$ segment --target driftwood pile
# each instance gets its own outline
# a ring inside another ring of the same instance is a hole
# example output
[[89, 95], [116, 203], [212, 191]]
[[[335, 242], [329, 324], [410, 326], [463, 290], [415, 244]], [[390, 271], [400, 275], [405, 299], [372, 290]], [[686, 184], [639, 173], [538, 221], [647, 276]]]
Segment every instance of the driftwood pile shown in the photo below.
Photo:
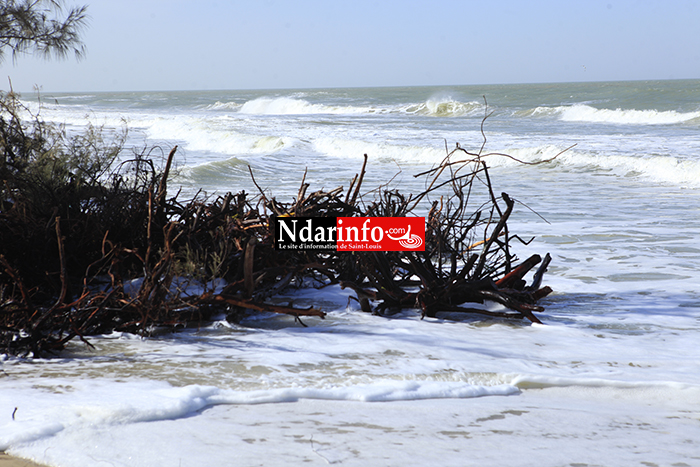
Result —
[[[244, 192], [223, 195], [211, 200], [198, 197], [185, 203], [166, 195], [169, 170], [177, 146], [170, 152], [164, 171], [157, 173], [149, 159], [140, 158], [130, 161], [130, 176], [123, 175], [107, 192], [91, 193], [71, 210], [55, 210], [41, 218], [33, 217], [19, 202], [5, 203], [0, 211], [0, 353], [41, 355], [58, 351], [76, 337], [88, 343], [87, 336], [119, 331], [147, 335], [158, 329], [173, 329], [199, 324], [225, 312], [231, 322], [252, 311], [289, 314], [302, 325], [301, 317], [325, 317], [322, 310], [270, 304], [269, 299], [293, 284], [339, 285], [354, 290], [362, 310], [383, 316], [406, 308], [420, 309], [423, 317], [435, 317], [438, 312], [460, 312], [540, 322], [534, 313], [544, 310], [535, 303], [552, 291], [540, 283], [551, 257], [535, 255], [518, 264], [510, 243], [520, 239], [509, 231], [507, 223], [515, 204], [508, 194], [494, 195], [484, 155], [470, 154], [458, 146], [436, 168], [415, 176], [426, 178], [425, 191], [413, 196], [383, 187], [362, 193], [367, 160], [348, 188], [311, 192], [303, 179], [297, 197], [286, 204], [262, 191], [254, 196]], [[274, 217], [291, 215], [298, 217], [350, 216], [418, 216], [426, 218], [426, 252], [277, 251], [274, 247]], [[472, 305], [488, 301], [505, 306], [496, 312]], [[529, 286], [522, 277], [541, 262]], [[187, 282], [202, 286], [196, 294], [186, 291]], [[215, 278], [225, 285], [215, 288], [211, 283]]]

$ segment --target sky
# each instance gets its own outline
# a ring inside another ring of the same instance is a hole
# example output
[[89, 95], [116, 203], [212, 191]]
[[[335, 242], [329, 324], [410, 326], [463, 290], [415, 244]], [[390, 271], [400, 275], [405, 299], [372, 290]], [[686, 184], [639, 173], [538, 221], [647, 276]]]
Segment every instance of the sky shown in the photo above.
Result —
[[13, 60], [9, 52], [0, 67], [0, 90], [8, 90], [10, 80], [15, 91], [74, 92], [256, 89], [493, 84], [675, 79], [700, 79], [700, 0], [519, 0], [197, 0], [66, 0], [66, 6], [88, 5], [89, 25], [82, 36], [88, 52], [84, 59], [47, 60], [25, 55]]

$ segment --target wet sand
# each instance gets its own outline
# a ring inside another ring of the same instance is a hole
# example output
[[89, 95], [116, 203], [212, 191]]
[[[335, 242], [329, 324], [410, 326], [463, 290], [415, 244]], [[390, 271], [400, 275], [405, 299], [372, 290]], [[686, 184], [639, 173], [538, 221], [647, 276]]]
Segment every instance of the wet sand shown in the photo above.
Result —
[[32, 461], [24, 459], [11, 456], [4, 453], [0, 451], [0, 467], [45, 467]]

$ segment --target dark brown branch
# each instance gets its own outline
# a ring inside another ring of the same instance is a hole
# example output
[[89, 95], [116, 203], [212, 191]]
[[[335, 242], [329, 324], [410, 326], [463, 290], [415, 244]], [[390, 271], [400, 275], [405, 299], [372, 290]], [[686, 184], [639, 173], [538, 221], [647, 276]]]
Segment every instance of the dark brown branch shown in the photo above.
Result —
[[491, 237], [485, 242], [482, 253], [478, 262], [473, 276], [479, 278], [486, 262], [488, 252], [495, 239], [499, 236], [501, 232], [505, 227], [508, 219], [513, 209], [514, 203], [506, 193], [502, 193], [502, 197], [505, 202], [507, 207], [505, 212], [502, 215], [492, 233]]
[[54, 306], [55, 307], [60, 304], [64, 303], [67, 291], [66, 263], [64, 243], [64, 239], [61, 234], [60, 223], [60, 217], [56, 217], [55, 222], [55, 228], [57, 239], [59, 256], [61, 288], [60, 291], [59, 296]]
[[162, 210], [166, 195], [167, 191], [167, 178], [168, 178], [174, 156], [178, 147], [176, 144], [169, 153], [167, 160], [166, 165], [163, 172], [158, 190], [158, 195], [156, 204], [160, 210]]
[[350, 205], [354, 207], [363, 181], [364, 176], [366, 172], [366, 166], [368, 159], [368, 155], [364, 153], [364, 159], [362, 167], [356, 187], [352, 197], [348, 203]]
[[513, 285], [518, 283], [531, 269], [541, 261], [541, 257], [538, 255], [533, 255], [496, 282], [496, 286], [503, 288], [520, 288]]
[[550, 254], [547, 252], [542, 263], [537, 270], [533, 277], [533, 282], [527, 289], [534, 291], [540, 288], [544, 273], [545, 273], [552, 259]]
[[254, 263], [254, 252], [257, 241], [255, 237], [251, 237], [249, 240], [245, 249], [244, 260], [244, 280], [246, 296], [248, 298], [252, 297], [255, 284], [254, 283], [253, 273]]

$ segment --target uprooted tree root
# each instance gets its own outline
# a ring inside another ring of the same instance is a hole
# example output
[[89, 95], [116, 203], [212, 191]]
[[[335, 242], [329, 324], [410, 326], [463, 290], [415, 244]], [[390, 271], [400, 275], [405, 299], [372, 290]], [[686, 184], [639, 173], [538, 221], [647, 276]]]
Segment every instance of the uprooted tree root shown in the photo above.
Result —
[[[423, 317], [435, 317], [438, 312], [459, 312], [540, 322], [534, 313], [544, 310], [535, 303], [552, 291], [540, 283], [551, 257], [532, 256], [516, 266], [510, 243], [520, 239], [509, 232], [507, 222], [516, 202], [508, 195], [494, 196], [485, 160], [477, 155], [455, 163], [453, 150], [440, 165], [418, 176], [426, 177], [426, 190], [415, 196], [380, 187], [370, 202], [360, 192], [368, 158], [348, 189], [308, 192], [309, 185], [303, 179], [296, 199], [285, 204], [261, 191], [255, 198], [244, 192], [223, 195], [210, 202], [194, 199], [185, 204], [166, 196], [166, 182], [175, 147], [160, 178], [151, 177], [143, 190], [130, 191], [128, 208], [121, 207], [120, 226], [114, 226], [106, 212], [101, 212], [102, 224], [95, 222], [95, 208], [69, 220], [56, 216], [48, 226], [37, 226], [38, 219], [27, 219], [17, 205], [1, 213], [5, 238], [15, 238], [17, 245], [4, 245], [0, 261], [0, 327], [2, 352], [39, 355], [60, 350], [76, 336], [89, 344], [85, 337], [117, 331], [147, 335], [157, 328], [173, 329], [206, 321], [223, 312], [233, 321], [244, 312], [259, 311], [287, 314], [303, 325], [302, 316], [325, 317], [321, 309], [274, 305], [267, 302], [289, 285], [310, 279], [354, 290], [362, 310], [382, 315], [408, 308], [420, 308]], [[276, 251], [274, 247], [274, 216], [320, 217], [327, 216], [414, 216], [419, 209], [427, 210], [425, 252]], [[25, 256], [18, 254], [26, 237], [12, 237], [12, 230], [31, 225], [42, 230], [42, 239], [52, 238], [51, 245], [41, 245], [47, 254], [45, 282], [25, 282], [22, 267]], [[226, 280], [223, 289], [205, 288], [189, 295], [181, 278], [204, 285], [214, 278]], [[502, 312], [464, 305], [487, 301], [502, 304]], [[473, 212], [469, 210], [479, 185], [487, 194]], [[529, 286], [522, 277], [541, 262]], [[96, 252], [83, 250], [97, 237], [102, 238]], [[122, 231], [130, 231], [127, 245]]]
[[[551, 258], [535, 255], [519, 263], [510, 246], [513, 241], [525, 242], [507, 228], [516, 201], [507, 194], [495, 195], [485, 160], [491, 154], [471, 153], [457, 145], [438, 166], [415, 176], [425, 179], [425, 190], [414, 196], [383, 186], [361, 193], [368, 157], [346, 191], [343, 187], [310, 193], [304, 175], [297, 196], [289, 203], [280, 202], [259, 188], [251, 170], [251, 179], [260, 192], [254, 197], [244, 191], [208, 199], [197, 196], [186, 203], [167, 195], [167, 180], [177, 146], [169, 152], [164, 170], [157, 171], [151, 158], [144, 154], [122, 164], [109, 177], [110, 182], [77, 187], [73, 180], [55, 192], [55, 207], [32, 204], [19, 182], [5, 183], [0, 200], [0, 352], [36, 356], [59, 351], [76, 336], [90, 346], [86, 337], [116, 331], [147, 335], [158, 329], [177, 329], [206, 322], [223, 313], [233, 322], [250, 312], [269, 312], [289, 315], [302, 325], [301, 317], [326, 317], [322, 310], [270, 304], [270, 299], [291, 285], [312, 282], [321, 285], [338, 284], [355, 292], [362, 311], [384, 316], [402, 309], [421, 309], [421, 317], [434, 317], [440, 312], [472, 313], [497, 318], [518, 319], [541, 323], [535, 314], [544, 310], [537, 302], [552, 291], [540, 284]], [[426, 218], [425, 252], [351, 252], [274, 249], [274, 218], [278, 216], [313, 217], [417, 216]], [[503, 306], [499, 311], [473, 305], [489, 301]], [[529, 286], [522, 278], [540, 263]], [[192, 285], [200, 286], [193, 294]]]

